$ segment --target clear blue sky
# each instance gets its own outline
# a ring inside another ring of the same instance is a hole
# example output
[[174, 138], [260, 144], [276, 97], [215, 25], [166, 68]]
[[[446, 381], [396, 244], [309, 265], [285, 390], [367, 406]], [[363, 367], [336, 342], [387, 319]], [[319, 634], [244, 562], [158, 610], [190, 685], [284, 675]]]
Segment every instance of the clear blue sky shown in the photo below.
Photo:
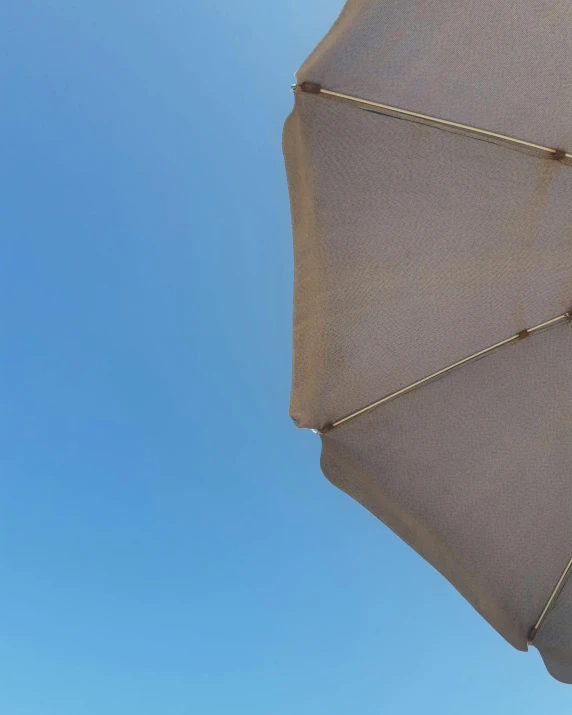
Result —
[[290, 374], [292, 258], [288, 200], [281, 151], [281, 127], [293, 101], [289, 89], [294, 72], [337, 15], [341, 0], [229, 1], [191, 0], [5, 1], [0, 9], [1, 60], [0, 364], [0, 715], [314, 715], [571, 713], [572, 690], [548, 677], [535, 650], [521, 655], [505, 643], [443, 579], [362, 508], [331, 486], [319, 472], [319, 438], [294, 428], [287, 415]]

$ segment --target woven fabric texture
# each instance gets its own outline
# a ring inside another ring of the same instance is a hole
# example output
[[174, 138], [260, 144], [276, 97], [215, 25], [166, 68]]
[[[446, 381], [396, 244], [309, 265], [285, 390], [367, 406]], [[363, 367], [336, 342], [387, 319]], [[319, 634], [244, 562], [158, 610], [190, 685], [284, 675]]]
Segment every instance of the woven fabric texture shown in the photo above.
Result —
[[[291, 203], [295, 266], [291, 416], [299, 426], [319, 429], [492, 344], [572, 309], [572, 167], [545, 157], [393, 116], [377, 114], [322, 95], [296, 93], [294, 109], [285, 123], [283, 144]], [[323, 434], [322, 469], [329, 479], [375, 514], [441, 572], [504, 638], [525, 651], [528, 635], [572, 554], [572, 482], [569, 477], [572, 454], [572, 327], [564, 324], [471, 364]], [[350, 0], [332, 29], [298, 71], [297, 80], [317, 82], [330, 89], [554, 147], [572, 148], [572, 80], [568, 70], [572, 56], [572, 39], [564, 29], [572, 11], [562, 2], [429, 3], [413, 0], [397, 3]], [[535, 639], [551, 674], [572, 683], [572, 586], [566, 585]]]

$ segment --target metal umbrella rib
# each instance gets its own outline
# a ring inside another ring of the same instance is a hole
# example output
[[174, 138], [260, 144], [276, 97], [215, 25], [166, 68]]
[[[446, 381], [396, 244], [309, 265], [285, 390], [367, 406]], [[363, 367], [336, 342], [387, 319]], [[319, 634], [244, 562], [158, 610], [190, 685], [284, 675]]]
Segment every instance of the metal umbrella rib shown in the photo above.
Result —
[[340, 99], [361, 106], [366, 106], [389, 112], [402, 118], [418, 119], [427, 121], [432, 124], [464, 131], [469, 135], [474, 134], [498, 140], [519, 146], [537, 150], [550, 154], [556, 160], [572, 159], [572, 154], [560, 149], [545, 146], [524, 140], [476, 127], [393, 106], [370, 100], [360, 98], [324, 88], [314, 82], [305, 82], [300, 85], [294, 85], [292, 90], [305, 93]]
[[454, 363], [430, 375], [384, 397], [324, 427], [320, 430], [314, 430], [320, 434], [326, 433], [339, 426], [388, 402], [419, 388], [436, 379], [444, 376], [452, 371], [485, 357], [503, 348], [556, 326], [572, 319], [572, 310], [568, 312], [525, 330]]

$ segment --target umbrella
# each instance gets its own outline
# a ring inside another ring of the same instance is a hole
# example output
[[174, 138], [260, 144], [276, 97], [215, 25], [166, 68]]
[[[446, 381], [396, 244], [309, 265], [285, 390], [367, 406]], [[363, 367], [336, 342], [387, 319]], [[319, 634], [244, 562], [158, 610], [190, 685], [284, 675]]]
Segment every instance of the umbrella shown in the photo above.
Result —
[[[335, 24], [296, 74], [294, 109], [285, 122], [283, 142], [290, 197], [294, 242], [293, 374], [290, 413], [297, 426], [318, 432], [322, 442], [321, 468], [328, 479], [374, 514], [439, 571], [508, 642], [521, 651], [534, 644], [553, 677], [572, 684], [572, 440], [572, 94], [570, 10], [566, 4], [544, 0], [453, 2], [349, 0]], [[426, 634], [438, 635], [439, 623], [429, 623]]]

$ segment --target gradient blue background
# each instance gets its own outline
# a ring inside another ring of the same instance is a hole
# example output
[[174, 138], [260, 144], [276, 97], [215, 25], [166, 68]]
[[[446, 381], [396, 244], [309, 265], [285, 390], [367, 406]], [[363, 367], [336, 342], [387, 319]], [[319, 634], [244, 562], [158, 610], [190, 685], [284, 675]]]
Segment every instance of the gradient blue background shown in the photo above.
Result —
[[1, 159], [0, 266], [0, 715], [371, 715], [382, 713], [571, 713], [572, 691], [549, 678], [536, 652], [520, 654], [505, 643], [443, 579], [362, 508], [331, 486], [319, 473], [319, 439], [307, 431], [297, 431], [288, 418], [292, 260], [288, 201], [281, 151], [281, 126], [292, 104], [292, 74], [337, 16], [341, 0], [219, 2], [171, 0], [29, 0], [0, 6]]

